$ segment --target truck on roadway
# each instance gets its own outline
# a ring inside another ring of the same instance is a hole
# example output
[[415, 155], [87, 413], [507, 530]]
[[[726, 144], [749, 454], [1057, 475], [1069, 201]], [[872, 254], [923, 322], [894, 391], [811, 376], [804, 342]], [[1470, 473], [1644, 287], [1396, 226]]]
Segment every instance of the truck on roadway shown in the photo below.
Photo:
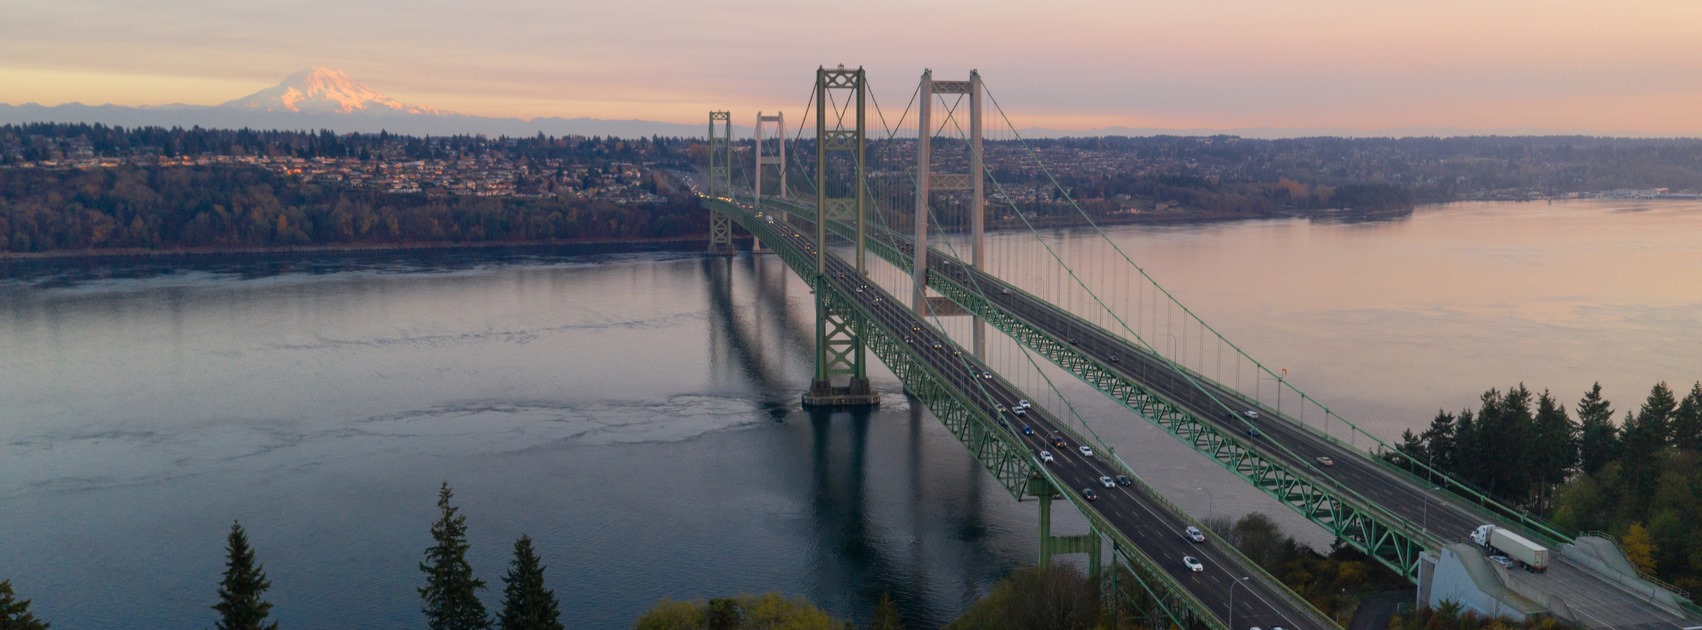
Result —
[[1545, 572], [1549, 563], [1549, 550], [1513, 532], [1501, 527], [1486, 524], [1478, 527], [1472, 532], [1470, 537], [1473, 542], [1483, 548], [1506, 555], [1533, 572]]

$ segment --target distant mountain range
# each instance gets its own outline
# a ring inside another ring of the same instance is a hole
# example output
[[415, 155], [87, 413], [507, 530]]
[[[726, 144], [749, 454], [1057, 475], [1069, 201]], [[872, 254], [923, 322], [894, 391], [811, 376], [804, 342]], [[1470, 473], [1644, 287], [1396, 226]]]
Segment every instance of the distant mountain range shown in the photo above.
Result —
[[142, 126], [306, 130], [330, 129], [338, 133], [387, 131], [412, 135], [484, 134], [490, 136], [577, 135], [590, 136], [643, 137], [651, 136], [702, 137], [708, 126], [650, 121], [546, 117], [529, 119], [469, 116], [406, 103], [387, 97], [333, 69], [313, 67], [291, 75], [279, 84], [217, 106], [175, 105], [136, 107], [72, 103], [55, 106], [0, 104], [0, 124], [34, 122], [97, 123], [130, 127]]
[[[0, 104], [0, 124], [34, 122], [99, 123], [129, 127], [141, 126], [307, 130], [329, 129], [341, 133], [386, 131], [412, 135], [484, 134], [488, 136], [578, 135], [632, 138], [652, 136], [703, 137], [707, 125], [636, 120], [545, 117], [529, 119], [470, 116], [402, 102], [383, 95], [334, 69], [315, 67], [294, 73], [277, 85], [216, 106], [174, 105], [135, 107], [73, 103], [55, 106]], [[1381, 130], [1362, 130], [1331, 128], [1289, 128], [1181, 129], [1108, 127], [1086, 130], [1021, 129], [1025, 137], [1153, 136], [1158, 135], [1191, 136], [1235, 135], [1250, 138], [1464, 136], [1487, 135], [1577, 135], [1631, 137], [1692, 137], [1696, 134], [1660, 134], [1543, 129], [1474, 130], [1449, 127], [1417, 127]], [[734, 137], [748, 137], [751, 128], [734, 126]]]

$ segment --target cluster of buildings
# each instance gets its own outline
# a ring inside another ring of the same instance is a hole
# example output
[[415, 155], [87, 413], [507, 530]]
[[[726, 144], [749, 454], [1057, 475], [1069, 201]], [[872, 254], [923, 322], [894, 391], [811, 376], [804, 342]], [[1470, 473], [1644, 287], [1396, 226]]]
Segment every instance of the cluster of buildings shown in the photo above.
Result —
[[165, 168], [221, 165], [257, 167], [310, 182], [327, 182], [402, 194], [543, 198], [565, 196], [616, 203], [659, 203], [657, 172], [646, 165], [628, 162], [609, 162], [597, 165], [553, 159], [539, 161], [512, 159], [496, 151], [447, 159], [416, 159], [373, 157], [302, 157], [287, 155], [239, 155], [209, 154], [170, 156], [141, 153], [123, 156], [98, 155], [87, 143], [73, 137], [65, 149], [48, 159], [0, 165], [4, 169], [76, 170], [136, 166]]

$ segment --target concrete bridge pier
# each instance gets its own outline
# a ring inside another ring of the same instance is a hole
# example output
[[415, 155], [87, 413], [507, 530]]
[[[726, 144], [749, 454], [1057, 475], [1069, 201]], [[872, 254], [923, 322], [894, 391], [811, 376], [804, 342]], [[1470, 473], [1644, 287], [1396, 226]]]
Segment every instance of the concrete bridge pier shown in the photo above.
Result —
[[1086, 553], [1089, 559], [1089, 580], [1098, 580], [1101, 569], [1101, 536], [1090, 527], [1088, 534], [1067, 536], [1052, 536], [1051, 531], [1051, 501], [1059, 496], [1054, 486], [1043, 478], [1030, 479], [1030, 492], [1039, 498], [1039, 519], [1040, 527], [1039, 564], [1043, 567], [1049, 567], [1053, 554]]
[[878, 406], [880, 401], [878, 392], [873, 391], [867, 378], [854, 378], [842, 385], [835, 385], [831, 379], [812, 379], [811, 387], [803, 396], [802, 403], [805, 408], [866, 408]]

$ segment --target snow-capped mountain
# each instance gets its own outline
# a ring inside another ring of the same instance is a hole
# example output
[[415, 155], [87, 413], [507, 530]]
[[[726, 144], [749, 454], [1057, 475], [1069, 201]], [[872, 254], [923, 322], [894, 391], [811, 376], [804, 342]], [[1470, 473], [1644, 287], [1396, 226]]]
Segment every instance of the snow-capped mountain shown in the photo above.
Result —
[[366, 113], [443, 115], [447, 113], [432, 108], [404, 103], [381, 94], [364, 85], [354, 81], [341, 71], [320, 67], [312, 67], [292, 74], [277, 85], [242, 98], [223, 103], [220, 107], [270, 112], [321, 113], [352, 114]]
[[651, 136], [702, 137], [704, 125], [635, 120], [545, 117], [529, 119], [469, 116], [406, 103], [387, 97], [334, 69], [315, 67], [294, 73], [277, 85], [217, 106], [180, 105], [143, 107], [70, 103], [48, 107], [31, 103], [15, 105], [0, 103], [0, 125], [37, 122], [98, 123], [131, 127], [140, 126], [314, 130], [374, 133], [381, 131], [420, 135], [473, 134], [528, 136], [536, 134], [629, 137]]

